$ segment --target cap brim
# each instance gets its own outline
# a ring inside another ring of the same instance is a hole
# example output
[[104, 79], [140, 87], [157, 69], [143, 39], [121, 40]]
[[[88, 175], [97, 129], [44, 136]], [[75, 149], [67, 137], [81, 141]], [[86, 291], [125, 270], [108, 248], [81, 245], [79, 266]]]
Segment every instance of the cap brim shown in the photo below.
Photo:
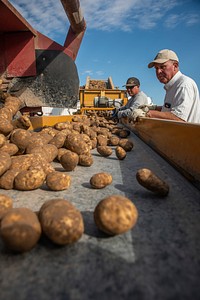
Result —
[[136, 86], [136, 84], [125, 84], [127, 85], [123, 85], [123, 87], [129, 87]]
[[150, 68], [154, 67], [154, 64], [157, 63], [161, 64], [166, 62], [170, 59], [157, 59], [148, 64], [148, 68]]

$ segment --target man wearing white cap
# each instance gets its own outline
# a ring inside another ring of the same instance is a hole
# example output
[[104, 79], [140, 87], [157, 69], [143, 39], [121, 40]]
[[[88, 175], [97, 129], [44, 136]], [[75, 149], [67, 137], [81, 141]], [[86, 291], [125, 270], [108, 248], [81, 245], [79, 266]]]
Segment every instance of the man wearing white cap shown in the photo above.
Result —
[[154, 60], [148, 64], [148, 68], [154, 67], [156, 71], [156, 75], [159, 81], [164, 84], [164, 88], [166, 91], [166, 93], [163, 106], [143, 107], [138, 108], [143, 110], [144, 113], [135, 111], [132, 116], [135, 121], [138, 116], [146, 116], [152, 118], [170, 119], [172, 120], [190, 122], [196, 123], [200, 123], [200, 101], [198, 88], [194, 80], [187, 76], [186, 76], [179, 71], [179, 60], [175, 52], [171, 50], [165, 49], [158, 52]]

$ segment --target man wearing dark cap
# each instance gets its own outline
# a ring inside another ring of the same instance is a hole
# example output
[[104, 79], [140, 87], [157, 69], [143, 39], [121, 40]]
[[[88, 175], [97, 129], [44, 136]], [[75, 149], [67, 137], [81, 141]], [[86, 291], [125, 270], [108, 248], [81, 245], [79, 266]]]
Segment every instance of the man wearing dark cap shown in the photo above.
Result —
[[128, 101], [126, 105], [118, 109], [115, 115], [116, 117], [117, 115], [118, 119], [125, 117], [129, 117], [132, 114], [133, 110], [137, 108], [142, 105], [148, 105], [149, 103], [147, 95], [144, 92], [140, 91], [140, 80], [135, 77], [129, 77], [125, 85], [128, 93], [131, 97]]
[[[164, 84], [164, 88], [166, 91], [166, 93], [163, 106], [153, 107], [142, 107], [138, 108], [146, 111], [145, 116], [149, 117], [154, 118], [169, 119], [179, 121], [191, 122], [196, 123], [200, 123], [200, 101], [198, 88], [194, 80], [187, 76], [186, 76], [179, 71], [179, 61], [178, 57], [174, 51], [168, 49], [160, 50], [156, 56], [153, 61], [148, 64], [148, 68], [155, 67], [156, 75], [159, 81]], [[134, 111], [131, 118], [135, 119], [139, 116], [144, 116], [142, 112], [138, 111]]]

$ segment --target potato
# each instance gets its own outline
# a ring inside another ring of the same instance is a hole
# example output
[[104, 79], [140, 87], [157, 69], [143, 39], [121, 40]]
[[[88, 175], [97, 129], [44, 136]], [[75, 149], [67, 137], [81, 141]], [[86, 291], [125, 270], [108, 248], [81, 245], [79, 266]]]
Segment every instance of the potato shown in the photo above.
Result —
[[4, 104], [4, 107], [8, 108], [10, 111], [12, 115], [12, 117], [18, 112], [22, 103], [21, 99], [17, 97], [9, 95], [10, 96], [6, 97]]
[[[42, 130], [38, 133], [42, 136], [44, 135], [42, 134], [47, 134], [51, 136], [52, 137], [54, 137], [58, 132], [58, 130], [52, 127], [46, 127], [42, 128]], [[49, 140], [48, 141], [49, 143]]]
[[60, 162], [60, 159], [62, 155], [69, 152], [71, 150], [69, 150], [65, 148], [58, 148], [58, 153], [56, 159], [56, 160]]
[[43, 170], [46, 175], [47, 175], [52, 172], [55, 171], [54, 167], [50, 164], [52, 163], [47, 162], [44, 158], [40, 157], [36, 157], [31, 163], [31, 167], [30, 165], [29, 169], [36, 169], [34, 168], [38, 169], [38, 168]]
[[0, 150], [5, 152], [9, 154], [11, 156], [12, 156], [18, 153], [19, 149], [20, 148], [16, 147], [18, 146], [12, 143], [8, 143], [8, 142], [4, 144], [0, 149]]
[[169, 191], [169, 186], [166, 182], [161, 179], [156, 175], [149, 169], [144, 168], [139, 170], [138, 170], [136, 174], [136, 178], [139, 184], [140, 184], [147, 189], [155, 193], [160, 196], [164, 197], [168, 195]]
[[117, 146], [118, 145], [120, 140], [119, 137], [115, 136], [111, 136], [108, 141], [108, 145], [115, 146]]
[[44, 182], [46, 178], [46, 175], [42, 169], [35, 168], [35, 169], [28, 170], [22, 171], [18, 173], [14, 180], [14, 185], [15, 189], [24, 191], [33, 190], [39, 188]]
[[78, 154], [69, 150], [67, 151], [69, 152], [67, 152], [61, 156], [60, 161], [61, 164], [63, 168], [67, 171], [73, 171], [78, 164], [79, 160], [79, 158]]
[[30, 131], [23, 129], [18, 129], [20, 128], [13, 130], [10, 137], [10, 141], [14, 144], [20, 149], [26, 149], [27, 145], [28, 147], [29, 141], [31, 139], [31, 135]]
[[108, 140], [107, 136], [106, 136], [99, 134], [97, 137], [97, 146], [107, 146]]
[[33, 144], [31, 144], [27, 147], [26, 152], [26, 154], [30, 154], [35, 155], [35, 154], [39, 155], [44, 158], [49, 162], [49, 156], [44, 149], [44, 145], [38, 146], [33, 146]]
[[10, 121], [5, 118], [4, 119], [1, 115], [0, 118], [0, 134], [2, 134], [6, 136], [12, 131], [14, 127], [13, 126]]
[[93, 159], [92, 155], [88, 154], [83, 154], [79, 155], [79, 160], [78, 164], [82, 166], [88, 166], [88, 167], [92, 165], [93, 163]]
[[66, 137], [65, 144], [64, 146], [68, 149], [78, 154], [78, 155], [83, 154], [89, 153], [90, 151], [90, 149], [86, 142], [82, 140], [80, 134], [71, 134]]
[[[35, 152], [32, 150], [35, 148], [40, 147], [42, 148], [45, 143], [45, 141], [40, 138], [33, 137], [30, 141], [30, 142], [26, 148], [25, 153], [27, 154], [31, 154], [36, 152], [35, 150]], [[38, 152], [39, 152], [38, 150], [37, 153]]]
[[101, 172], [101, 173], [94, 174], [90, 179], [90, 183], [93, 188], [100, 189], [106, 187], [106, 186], [111, 184], [112, 182], [112, 175], [108, 173], [104, 172]]
[[77, 131], [79, 134], [81, 131], [81, 124], [80, 123], [77, 123], [73, 124], [73, 130]]
[[54, 128], [61, 131], [65, 129], [68, 129], [69, 130], [69, 134], [72, 128], [72, 125], [66, 122], [58, 122], [60, 123], [56, 123], [54, 126]]
[[112, 148], [108, 146], [98, 146], [97, 149], [97, 151], [101, 156], [106, 157], [110, 156], [112, 153]]
[[58, 153], [58, 149], [55, 145], [51, 144], [47, 144], [43, 146], [43, 148], [47, 157], [47, 161], [49, 162], [53, 162], [55, 158], [56, 158]]
[[66, 136], [66, 135], [62, 133], [62, 131], [60, 132], [53, 137], [49, 143], [49, 144], [53, 144], [54, 145], [58, 148], [59, 148], [63, 147], [65, 142]]
[[126, 155], [126, 151], [122, 148], [123, 147], [117, 146], [115, 150], [116, 155], [119, 160], [121, 160], [125, 159]]
[[114, 235], [121, 234], [129, 230], [134, 227], [137, 221], [138, 217], [138, 212], [136, 207], [131, 200], [123, 196], [119, 195], [113, 195], [105, 198], [99, 202], [94, 211], [94, 220], [98, 228], [104, 232], [110, 235]]
[[32, 149], [29, 149], [29, 153], [32, 154], [39, 154], [49, 162], [51, 162], [57, 157], [58, 151], [57, 147], [55, 145], [51, 144], [45, 144], [42, 146], [33, 147]]
[[11, 159], [10, 155], [0, 150], [0, 176], [6, 171], [10, 168], [11, 164]]
[[134, 146], [133, 142], [127, 139], [121, 139], [119, 142], [119, 146], [121, 147], [127, 152], [132, 150]]
[[120, 128], [116, 127], [112, 129], [111, 132], [113, 134], [115, 134], [119, 136]]
[[0, 134], [0, 148], [5, 144], [7, 140], [4, 134]]
[[25, 155], [13, 156], [11, 158], [11, 165], [9, 169], [16, 170], [26, 170], [30, 167], [35, 156], [33, 155], [35, 154], [23, 154]]
[[46, 184], [49, 188], [51, 190], [55, 191], [59, 191], [68, 189], [71, 183], [71, 177], [69, 175], [56, 171], [49, 173], [46, 178]]
[[106, 136], [104, 137], [110, 138], [112, 134], [111, 133], [109, 130], [110, 129], [100, 127], [99, 129], [98, 127], [98, 135], [99, 135]]
[[74, 243], [80, 239], [84, 231], [84, 226], [83, 219], [81, 213], [77, 210], [75, 206], [68, 201], [64, 199], [52, 199], [44, 203], [40, 209], [39, 214], [39, 219], [41, 223], [42, 229], [46, 236], [53, 242], [59, 245], [64, 245]]
[[1, 233], [1, 237], [6, 246], [11, 250], [18, 252], [23, 252], [31, 250], [37, 243], [41, 235], [41, 226], [37, 216], [34, 212], [27, 208], [22, 207], [20, 208], [13, 208], [8, 211], [4, 216], [1, 221], [1, 227], [0, 231]]
[[9, 196], [2, 194], [0, 194], [0, 221], [6, 213], [13, 207], [13, 202], [12, 198], [9, 197]]
[[9, 190], [14, 188], [14, 180], [17, 175], [20, 171], [21, 170], [12, 169], [10, 169], [6, 171], [0, 178], [0, 188], [4, 189]]
[[118, 134], [120, 136], [118, 137], [125, 138], [130, 135], [130, 131], [125, 129], [121, 129], [123, 130], [120, 130]]
[[31, 122], [29, 116], [23, 115], [21, 116], [13, 121], [12, 122], [13, 126], [14, 124], [14, 128], [29, 129], [27, 128], [31, 127], [32, 123]]
[[93, 138], [95, 139], [91, 139], [91, 145], [92, 149], [95, 149], [97, 146], [97, 138]]
[[12, 119], [12, 114], [11, 110], [7, 107], [4, 107], [0, 109], [0, 118], [5, 120], [6, 118], [7, 121], [11, 121]]

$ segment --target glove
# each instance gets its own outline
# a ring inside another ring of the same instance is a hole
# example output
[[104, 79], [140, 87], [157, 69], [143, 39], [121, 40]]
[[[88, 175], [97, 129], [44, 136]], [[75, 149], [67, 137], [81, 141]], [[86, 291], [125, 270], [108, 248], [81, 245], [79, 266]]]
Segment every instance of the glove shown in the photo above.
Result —
[[133, 110], [133, 111], [130, 117], [129, 118], [135, 122], [136, 122], [138, 117], [146, 117], [146, 115], [148, 111], [147, 112], [142, 109], [138, 109], [140, 108]]
[[142, 111], [148, 112], [150, 110], [156, 110], [157, 106], [158, 105], [142, 105], [137, 108], [144, 110]]
[[118, 113], [119, 109], [120, 108], [115, 108], [112, 112], [111, 118], [117, 118]]

